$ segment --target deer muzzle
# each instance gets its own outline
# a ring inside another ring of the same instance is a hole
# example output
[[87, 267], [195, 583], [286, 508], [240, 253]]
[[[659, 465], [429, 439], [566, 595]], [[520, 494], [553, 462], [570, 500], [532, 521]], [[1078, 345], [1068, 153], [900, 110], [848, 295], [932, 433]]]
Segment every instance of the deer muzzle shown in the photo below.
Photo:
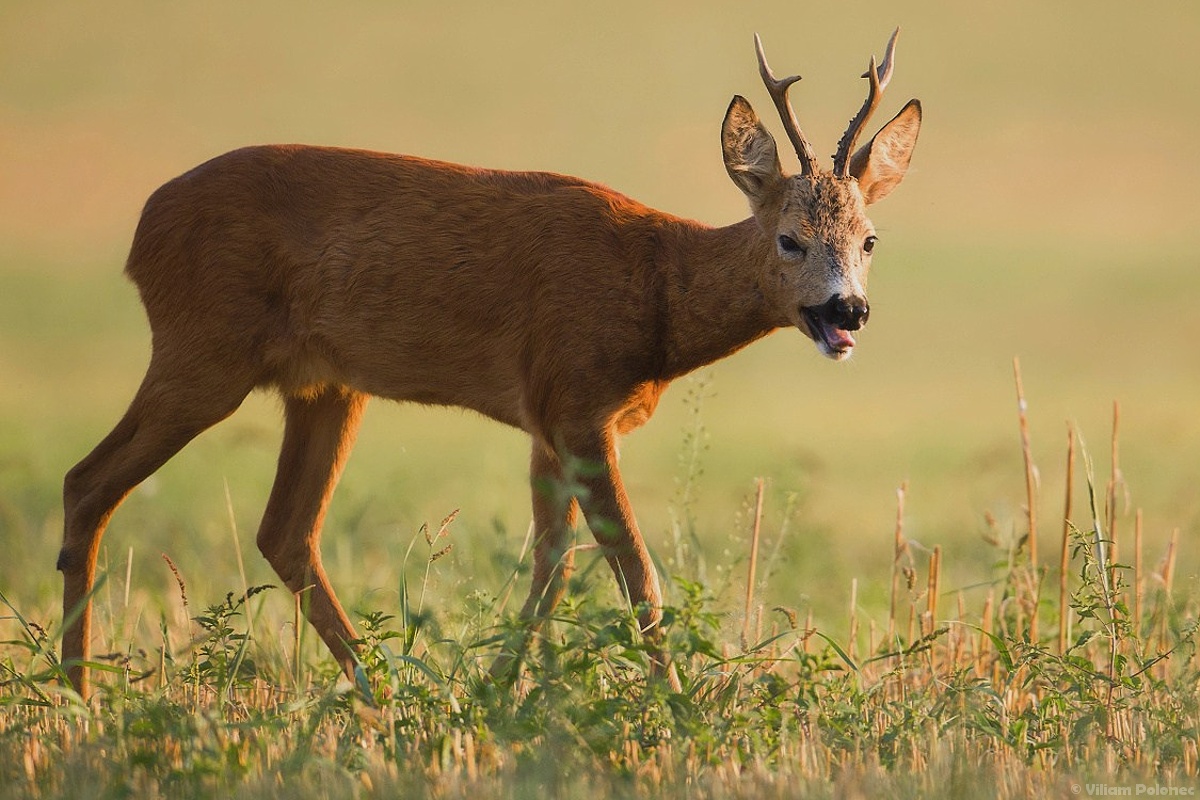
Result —
[[854, 296], [844, 297], [836, 293], [823, 304], [801, 307], [801, 314], [809, 334], [823, 354], [836, 360], [842, 360], [849, 357], [856, 342], [851, 332], [861, 329], [866, 323], [869, 316], [869, 304], [866, 298]]

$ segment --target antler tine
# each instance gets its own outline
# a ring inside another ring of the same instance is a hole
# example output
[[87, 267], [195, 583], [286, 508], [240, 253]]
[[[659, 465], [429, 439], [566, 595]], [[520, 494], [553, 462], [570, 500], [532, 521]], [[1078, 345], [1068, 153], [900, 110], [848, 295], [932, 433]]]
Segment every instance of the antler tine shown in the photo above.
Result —
[[890, 37], [883, 62], [877, 68], [874, 56], [871, 57], [869, 69], [862, 77], [869, 79], [870, 86], [867, 98], [857, 114], [851, 121], [848, 128], [839, 142], [837, 152], [834, 158], [834, 171], [836, 175], [843, 177], [847, 176], [849, 159], [865, 124], [880, 102], [883, 92], [891, 78], [894, 67], [894, 56], [895, 44], [900, 30], [898, 27]]
[[787, 97], [788, 88], [794, 83], [800, 80], [800, 76], [791, 76], [780, 80], [776, 79], [768, 65], [759, 34], [754, 36], [761, 77], [776, 107], [787, 134], [801, 163], [802, 174], [809, 175], [819, 171], [816, 158], [811, 147], [806, 140], [800, 128], [794, 112]]

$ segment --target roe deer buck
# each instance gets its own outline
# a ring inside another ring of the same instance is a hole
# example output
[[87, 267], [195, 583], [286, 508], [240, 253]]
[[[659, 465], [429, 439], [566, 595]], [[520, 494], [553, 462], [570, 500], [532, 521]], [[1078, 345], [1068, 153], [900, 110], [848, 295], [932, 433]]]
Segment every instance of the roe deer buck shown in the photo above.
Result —
[[[284, 399], [285, 430], [275, 479], [256, 544], [292, 593], [307, 592], [306, 616], [347, 674], [354, 676], [356, 634], [327, 580], [318, 549], [323, 518], [370, 396], [471, 409], [530, 434], [535, 553], [531, 590], [522, 612], [531, 630], [557, 605], [574, 565], [566, 540], [581, 509], [645, 631], [652, 635], [661, 615], [661, 591], [616, 467], [615, 440], [648, 420], [668, 382], [785, 326], [797, 327], [830, 359], [848, 358], [869, 312], [864, 286], [876, 236], [864, 209], [890, 192], [907, 170], [920, 125], [921, 105], [913, 99], [860, 150], [854, 146], [892, 73], [894, 33], [881, 66], [870, 61], [868, 97], [839, 142], [831, 173], [820, 170], [786, 97], [793, 78], [774, 79], [756, 36], [760, 71], [803, 168], [798, 176], [783, 173], [773, 139], [745, 99], [735, 95], [723, 120], [721, 139], [726, 170], [748, 199], [753, 217], [720, 229], [653, 210], [604, 186], [555, 174], [487, 170], [398, 155], [308, 146], [256, 146], [222, 155], [165, 184], [148, 198], [125, 267], [140, 293], [152, 331], [152, 355], [144, 380], [119, 424], [66, 476], [64, 541], [57, 565], [64, 575], [64, 663], [75, 689], [87, 694], [91, 593], [101, 535], [122, 498], [198, 434], [231, 414], [254, 388], [275, 387]], [[543, 490], [548, 481], [562, 483], [569, 458], [596, 465], [574, 477], [582, 487], [575, 496]]]

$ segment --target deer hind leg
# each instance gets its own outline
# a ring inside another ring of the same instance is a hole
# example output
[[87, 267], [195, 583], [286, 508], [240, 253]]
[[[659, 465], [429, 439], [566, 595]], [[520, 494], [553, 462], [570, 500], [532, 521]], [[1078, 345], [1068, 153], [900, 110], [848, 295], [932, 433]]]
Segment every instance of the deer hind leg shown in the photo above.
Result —
[[90, 655], [91, 618], [90, 596], [94, 583], [100, 541], [112, 515], [131, 490], [159, 468], [195, 436], [230, 415], [254, 387], [253, 378], [225, 365], [218, 368], [197, 359], [156, 352], [141, 386], [122, 419], [94, 450], [67, 473], [64, 483], [64, 538], [57, 565], [64, 578], [63, 615], [65, 626], [62, 648], [62, 659], [73, 687], [86, 697], [89, 687], [86, 663]]
[[368, 396], [342, 387], [329, 387], [312, 396], [292, 396], [285, 399], [285, 432], [275, 480], [257, 537], [258, 547], [288, 588], [300, 596], [305, 614], [349, 678], [354, 679], [355, 655], [350, 644], [357, 636], [329, 582], [320, 560], [319, 541], [325, 513], [353, 444]]
[[558, 458], [547, 446], [534, 439], [530, 470], [534, 527], [534, 567], [530, 592], [521, 612], [522, 630], [511, 638], [493, 664], [490, 673], [494, 680], [510, 680], [529, 641], [561, 600], [574, 568], [574, 550], [569, 541], [570, 535], [576, 524], [579, 511], [578, 501], [569, 494]]

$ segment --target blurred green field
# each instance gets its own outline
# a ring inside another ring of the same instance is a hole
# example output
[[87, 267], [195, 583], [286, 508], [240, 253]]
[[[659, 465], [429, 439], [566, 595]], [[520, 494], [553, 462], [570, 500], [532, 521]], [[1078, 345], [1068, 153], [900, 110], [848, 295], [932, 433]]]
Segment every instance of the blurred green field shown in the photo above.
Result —
[[[828, 153], [861, 99], [860, 72], [897, 22], [904, 27], [886, 114], [918, 95], [926, 107], [925, 127], [907, 183], [872, 214], [882, 233], [872, 284], [872, 323], [851, 363], [832, 365], [796, 332], [783, 331], [670, 390], [654, 420], [622, 446], [623, 468], [646, 538], [671, 568], [673, 519], [693, 518], [713, 589], [737, 583], [728, 573], [743, 557], [755, 477], [769, 479], [766, 531], [770, 548], [787, 529], [768, 585], [771, 602], [814, 608], [819, 623], [841, 626], [852, 577], [869, 611], [885, 596], [897, 486], [908, 481], [907, 531], [922, 546], [945, 548], [948, 592], [981, 582], [1004, 552], [983, 542], [988, 512], [1004, 531], [1020, 531], [1024, 490], [1010, 361], [1020, 356], [1041, 475], [1044, 559], [1055, 549], [1060, 523], [1067, 419], [1077, 422], [1106, 481], [1112, 401], [1122, 402], [1122, 470], [1133, 506], [1145, 508], [1147, 559], [1153, 563], [1174, 528], [1182, 529], [1181, 574], [1193, 576], [1200, 519], [1200, 268], [1199, 162], [1190, 143], [1200, 116], [1200, 78], [1193, 66], [1200, 7], [1172, 2], [1141, 8], [1079, 2], [949, 6], [935, 3], [735, 4], [340, 3], [6, 2], [0, 6], [0, 544], [0, 588], [30, 616], [48, 621], [57, 616], [60, 476], [114, 425], [141, 377], [149, 350], [147, 326], [121, 266], [142, 202], [157, 185], [208, 157], [249, 142], [298, 141], [400, 151], [489, 166], [560, 171], [603, 182], [656, 207], [717, 225], [742, 219], [747, 211], [719, 161], [718, 126], [731, 94], [744, 93], [778, 132], [756, 72], [750, 34], [760, 30], [776, 69], [806, 76], [792, 93], [808, 137]], [[470, 588], [498, 591], [521, 547], [528, 520], [525, 438], [466, 413], [374, 403], [326, 526], [325, 563], [347, 602], [386, 608], [395, 600], [400, 556], [420, 525], [462, 508], [438, 603], [456, 605]], [[226, 489], [251, 584], [274, 579], [252, 545], [280, 437], [275, 400], [256, 396], [231, 420], [200, 438], [129, 499], [104, 540], [107, 564], [123, 579], [130, 552], [135, 599], [154, 609], [172, 602], [160, 553], [169, 553], [199, 597], [240, 586]], [[693, 501], [681, 501], [689, 433], [698, 415], [704, 434]]]

